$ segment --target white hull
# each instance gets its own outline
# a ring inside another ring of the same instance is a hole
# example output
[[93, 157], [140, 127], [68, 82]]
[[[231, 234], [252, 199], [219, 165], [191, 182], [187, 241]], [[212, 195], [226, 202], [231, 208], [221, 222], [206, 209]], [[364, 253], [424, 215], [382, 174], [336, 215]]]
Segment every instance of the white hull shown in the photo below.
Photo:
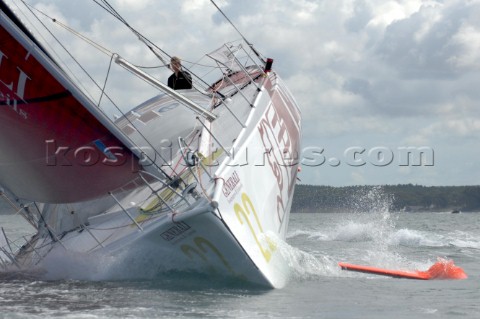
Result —
[[[143, 207], [150, 206], [149, 202], [159, 202], [147, 187], [123, 198], [128, 215], [116, 204], [107, 213], [91, 217], [82, 227], [58, 237], [58, 242], [45, 245], [51, 238], [46, 236], [32, 242], [37, 248], [21, 254], [16, 258], [24, 264], [42, 266], [49, 255], [58, 255], [65, 251], [113, 256], [121, 255], [117, 262], [131, 264], [133, 273], [137, 261], [143, 265], [146, 259], [159, 270], [179, 269], [212, 272], [269, 287], [279, 288], [284, 286], [289, 277], [289, 267], [278, 248], [278, 240], [284, 240], [286, 234], [297, 166], [282, 162], [286, 156], [280, 157], [280, 152], [296, 153], [298, 145], [289, 137], [285, 125], [282, 139], [276, 138], [282, 130], [278, 109], [286, 104], [274, 106], [264, 87], [248, 117], [249, 124], [235, 142], [236, 156], [229, 157], [224, 154], [215, 158], [222, 162], [206, 168], [213, 172], [215, 176], [211, 181], [205, 171], [197, 177], [203, 180], [206, 196], [199, 199], [186, 210], [180, 204], [176, 213], [168, 212], [147, 214], [139, 210], [139, 206], [130, 204], [143, 201]], [[187, 174], [185, 180], [194, 181], [192, 177]], [[222, 140], [226, 141], [230, 134], [224, 134]], [[291, 114], [290, 109], [281, 109], [287, 114]], [[120, 267], [115, 262], [110, 267]], [[204, 164], [210, 161], [207, 157]], [[213, 132], [217, 129], [212, 125]], [[138, 223], [133, 223], [131, 217]]]
[[[275, 72], [264, 71], [256, 62], [247, 68], [234, 57], [234, 52], [247, 52], [240, 46], [228, 45], [212, 54], [222, 73], [220, 80], [205, 90], [173, 91], [119, 57], [114, 60], [164, 92], [142, 104], [114, 122], [109, 121], [41, 50], [24, 53], [29, 60], [12, 60], [11, 74], [35, 65], [35, 74], [43, 74], [49, 82], [67, 92], [45, 106], [38, 95], [43, 94], [40, 76], [32, 76], [28, 82], [22, 72], [19, 81], [29, 87], [19, 93], [26, 102], [22, 106], [23, 118], [12, 112], [4, 114], [6, 124], [14, 120], [19, 123], [11, 133], [23, 136], [24, 147], [10, 147], [0, 154], [14, 165], [0, 172], [0, 186], [16, 208], [39, 232], [17, 252], [1, 247], [0, 262], [11, 262], [21, 269], [40, 269], [55, 278], [56, 263], [66, 263], [67, 256], [97, 256], [114, 260], [103, 265], [107, 273], [120, 265], [127, 265], [135, 277], [145, 271], [145, 265], [156, 271], [176, 269], [212, 272], [269, 287], [281, 288], [288, 281], [289, 268], [278, 247], [278, 242], [285, 239], [296, 178], [300, 145], [300, 113], [293, 98]], [[12, 56], [32, 46], [32, 40], [5, 18], [0, 29], [12, 45], [1, 48], [6, 56]], [[47, 165], [38, 158], [44, 159], [45, 141], [68, 145], [67, 149], [80, 146], [98, 158], [96, 162], [79, 162], [75, 152], [56, 151], [56, 144], [47, 144]], [[76, 126], [63, 128], [68, 134], [57, 128], [57, 121], [73, 122]], [[33, 133], [22, 131], [28, 120]], [[0, 135], [0, 142], [8, 144], [12, 140]], [[5, 95], [13, 88], [6, 86], [1, 93]], [[220, 63], [214, 56], [228, 59]], [[81, 120], [77, 120], [77, 112], [83, 112]]]

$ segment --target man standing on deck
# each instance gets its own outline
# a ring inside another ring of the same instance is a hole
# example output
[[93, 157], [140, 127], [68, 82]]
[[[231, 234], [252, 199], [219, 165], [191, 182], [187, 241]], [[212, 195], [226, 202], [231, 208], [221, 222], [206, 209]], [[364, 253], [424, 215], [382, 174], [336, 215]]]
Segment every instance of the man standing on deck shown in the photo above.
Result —
[[175, 56], [171, 58], [170, 69], [174, 72], [168, 79], [168, 86], [175, 90], [188, 89], [192, 89], [192, 79], [191, 75], [187, 72], [182, 70], [181, 62], [180, 58]]

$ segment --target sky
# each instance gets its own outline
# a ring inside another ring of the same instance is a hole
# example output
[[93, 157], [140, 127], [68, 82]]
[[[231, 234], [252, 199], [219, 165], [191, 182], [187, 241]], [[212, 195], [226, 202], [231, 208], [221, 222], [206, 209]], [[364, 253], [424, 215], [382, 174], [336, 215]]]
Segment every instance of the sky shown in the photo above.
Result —
[[[216, 2], [247, 39], [265, 56], [274, 58], [274, 68], [286, 82], [302, 110], [302, 145], [300, 183], [332, 186], [402, 184], [433, 185], [480, 185], [480, 1], [381, 0], [216, 0]], [[164, 50], [187, 61], [198, 61], [204, 54], [240, 37], [208, 0], [169, 1], [165, 0], [109, 0], [110, 4], [134, 27]], [[92, 1], [72, 1], [50, 0], [24, 0], [138, 65], [159, 65], [159, 61], [141, 45], [136, 37]], [[63, 30], [55, 30], [58, 37], [67, 43], [71, 52], [88, 65], [101, 84], [104, 80], [110, 57], [87, 53], [82, 42]], [[111, 80], [109, 89], [125, 95], [124, 82]], [[166, 79], [170, 72], [164, 69], [154, 70], [155, 76]], [[15, 8], [18, 12], [21, 1], [6, 0]], [[141, 92], [140, 83], [128, 86]]]

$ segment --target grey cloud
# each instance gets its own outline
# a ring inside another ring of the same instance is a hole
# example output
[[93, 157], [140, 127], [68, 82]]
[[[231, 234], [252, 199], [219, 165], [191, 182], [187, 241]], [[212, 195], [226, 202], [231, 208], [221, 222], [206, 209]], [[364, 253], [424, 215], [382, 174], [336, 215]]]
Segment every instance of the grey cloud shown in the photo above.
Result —
[[[377, 45], [377, 49], [376, 53], [388, 64], [394, 68], [403, 76], [409, 78], [451, 78], [457, 76], [460, 72], [450, 61], [451, 58], [460, 54], [462, 49], [459, 45], [452, 42], [451, 40], [455, 34], [457, 34], [466, 18], [471, 14], [470, 4], [457, 1], [456, 5], [441, 7], [430, 7], [424, 6], [416, 13], [405, 19], [397, 21], [387, 27], [384, 38]], [[431, 20], [430, 14], [437, 10], [441, 10], [441, 19], [433, 23], [429, 30], [420, 39], [416, 38], [417, 34], [422, 26]]]
[[374, 99], [369, 81], [364, 79], [358, 78], [350, 78], [343, 84], [343, 89], [348, 91], [354, 94], [360, 95], [361, 96], [368, 100], [372, 101]]
[[[404, 19], [392, 22], [382, 33], [365, 29], [362, 34], [369, 36], [363, 46], [357, 49], [361, 56], [357, 63], [349, 63], [342, 67], [330, 65], [336, 73], [344, 78], [342, 90], [362, 98], [364, 102], [361, 106], [365, 114], [389, 119], [402, 118], [412, 119], [419, 117], [438, 119], [451, 112], [450, 118], [474, 113], [471, 101], [480, 100], [480, 92], [474, 87], [480, 77], [474, 71], [459, 67], [451, 63], [452, 57], [463, 56], [465, 48], [453, 40], [463, 26], [476, 22], [475, 16], [480, 8], [472, 4], [458, 1], [446, 6], [422, 7], [419, 11]], [[426, 23], [431, 23], [430, 27], [420, 38], [416, 35]], [[434, 21], [433, 16], [440, 18]]]
[[367, 24], [372, 18], [372, 12], [370, 7], [365, 0], [355, 1], [352, 17], [345, 21], [345, 28], [350, 32], [358, 32], [362, 31]]
[[[269, 14], [269, 12], [264, 12], [263, 5], [261, 1], [251, 1], [228, 1], [224, 6], [224, 1], [220, 2], [216, 0], [216, 3], [232, 22], [237, 23], [241, 16], [246, 15], [252, 15], [252, 13], [257, 13], [262, 12], [265, 14]], [[212, 17], [215, 24], [219, 24], [228, 23], [221, 13], [217, 11]]]

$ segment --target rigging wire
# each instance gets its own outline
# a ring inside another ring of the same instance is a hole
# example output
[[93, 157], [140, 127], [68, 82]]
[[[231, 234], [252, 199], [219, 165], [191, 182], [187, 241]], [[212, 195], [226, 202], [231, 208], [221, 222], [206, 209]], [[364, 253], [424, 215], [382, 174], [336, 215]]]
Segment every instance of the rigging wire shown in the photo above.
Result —
[[[48, 17], [47, 15], [35, 8], [31, 7], [31, 5], [27, 3], [23, 0], [21, 0], [22, 2], [30, 12], [37, 20], [43, 27], [71, 58], [77, 65], [90, 79], [99, 89], [101, 89], [100, 85], [97, 83], [89, 73], [72, 54], [62, 43], [53, 33], [42, 21], [35, 13], [32, 9], [41, 13]], [[54, 23], [56, 19], [53, 19], [49, 17]], [[113, 104], [114, 102], [110, 100]]]
[[108, 70], [106, 76], [103, 87], [101, 93], [101, 95], [98, 102], [97, 107], [100, 108], [102, 98], [105, 93], [105, 89], [108, 81], [108, 79], [110, 72], [114, 56], [112, 53], [111, 58], [109, 64]]
[[[92, 100], [94, 100], [94, 97], [92, 95], [86, 88], [72, 70], [69, 66], [64, 60], [56, 51], [52, 46], [46, 39], [43, 34], [39, 31], [35, 24], [31, 22], [29, 18], [15, 1], [14, 3], [18, 10], [23, 16], [29, 24], [37, 33], [44, 41], [44, 45], [45, 44], [51, 49], [51, 53], [53, 53], [56, 57], [64, 66], [69, 72], [71, 76], [75, 79], [79, 86], [81, 86], [85, 92], [89, 95]], [[28, 8], [29, 4], [28, 4], [24, 2], [26, 1], [22, 0], [20, 1]], [[37, 19], [38, 21], [38, 17], [37, 17], [33, 14]]]
[[164, 59], [153, 47], [154, 47], [165, 55], [170, 59], [171, 56], [148, 39], [130, 25], [108, 2], [107, 0], [100, 0], [103, 4], [103, 5], [97, 0], [93, 0], [94, 2], [121, 22], [135, 34], [141, 42], [143, 42], [152, 53], [167, 67], [168, 64]]
[[[150, 51], [162, 62], [164, 67], [169, 67], [169, 65], [164, 58], [157, 51], [159, 51], [169, 59], [172, 57], [172, 56], [158, 46], [130, 25], [127, 20], [122, 17], [107, 0], [92, 0], [94, 2], [126, 26], [134, 35], [138, 37], [139, 41], [145, 44]], [[210, 86], [204, 79], [193, 72], [189, 69], [183, 66], [186, 70], [190, 72], [199, 82], [203, 83], [206, 87]]]
[[[72, 55], [59, 40], [35, 14], [29, 7], [31, 6], [23, 0], [21, 0], [42, 25], [68, 54], [72, 59], [101, 91], [101, 95], [98, 104], [99, 108], [103, 96], [106, 96], [107, 98], [124, 117], [126, 118], [130, 125], [136, 129], [138, 133], [155, 152], [160, 158], [167, 162], [142, 133], [122, 111], [110, 97], [106, 94], [105, 89], [114, 55], [114, 53], [92, 40], [86, 37], [80, 33], [46, 14], [38, 9], [34, 8], [33, 9], [51, 20], [93, 46], [102, 52], [110, 56], [111, 58], [105, 81], [103, 88], [99, 85]], [[99, 5], [118, 19], [134, 32], [142, 42], [146, 44], [142, 39], [146, 39], [144, 36], [130, 26], [106, 0], [101, 1], [107, 4], [104, 6], [100, 5], [97, 0], [93, 0]], [[171, 180], [173, 179], [145, 153], [141, 153], [147, 158], [160, 170], [165, 177]], [[164, 61], [152, 48], [153, 47], [147, 45], [158, 57]]]
[[[113, 54], [112, 52], [98, 43], [87, 37], [82, 34], [74, 29], [63, 23], [55, 18], [51, 17], [44, 12], [34, 7], [31, 7], [31, 8], [49, 19], [51, 19], [53, 23], [55, 23], [76, 36], [83, 40], [97, 49], [101, 52], [109, 56]], [[24, 0], [20, 0], [26, 5], [31, 6], [28, 4], [26, 4]]]
[[[50, 19], [54, 22], [58, 21], [50, 17], [38, 9], [34, 8], [23, 0], [21, 1], [24, 5], [43, 27], [62, 48], [95, 85], [98, 89], [102, 91], [102, 96], [104, 95], [115, 107], [119, 111], [121, 112], [132, 126], [136, 128], [130, 120], [125, 115], [116, 104], [95, 80], [85, 68], [81, 64], [62, 43], [53, 33], [41, 20], [35, 13], [32, 9], [42, 14]], [[155, 166], [164, 176], [170, 180], [173, 180], [155, 161], [149, 157], [146, 153], [142, 152], [142, 155], [149, 159]], [[143, 134], [137, 129], [138, 133], [155, 152], [161, 159], [162, 157], [158, 152]], [[83, 39], [88, 43], [93, 45], [95, 42], [83, 36], [79, 37]], [[68, 27], [67, 31], [68, 30], [73, 30], [75, 35], [81, 35], [78, 32]], [[98, 44], [93, 46], [97, 48], [104, 48]], [[126, 137], [131, 141], [133, 145], [137, 145], [131, 139]], [[105, 51], [101, 50], [103, 52], [111, 52], [105, 48]], [[113, 59], [113, 52], [111, 56]]]
[[223, 16], [231, 25], [237, 32], [247, 44], [258, 58], [264, 63], [266, 63], [265, 58], [261, 56], [258, 52], [254, 47], [252, 43], [249, 42], [246, 38], [239, 30], [235, 25], [228, 17], [213, 0], [210, 0], [210, 1], [217, 9]]

